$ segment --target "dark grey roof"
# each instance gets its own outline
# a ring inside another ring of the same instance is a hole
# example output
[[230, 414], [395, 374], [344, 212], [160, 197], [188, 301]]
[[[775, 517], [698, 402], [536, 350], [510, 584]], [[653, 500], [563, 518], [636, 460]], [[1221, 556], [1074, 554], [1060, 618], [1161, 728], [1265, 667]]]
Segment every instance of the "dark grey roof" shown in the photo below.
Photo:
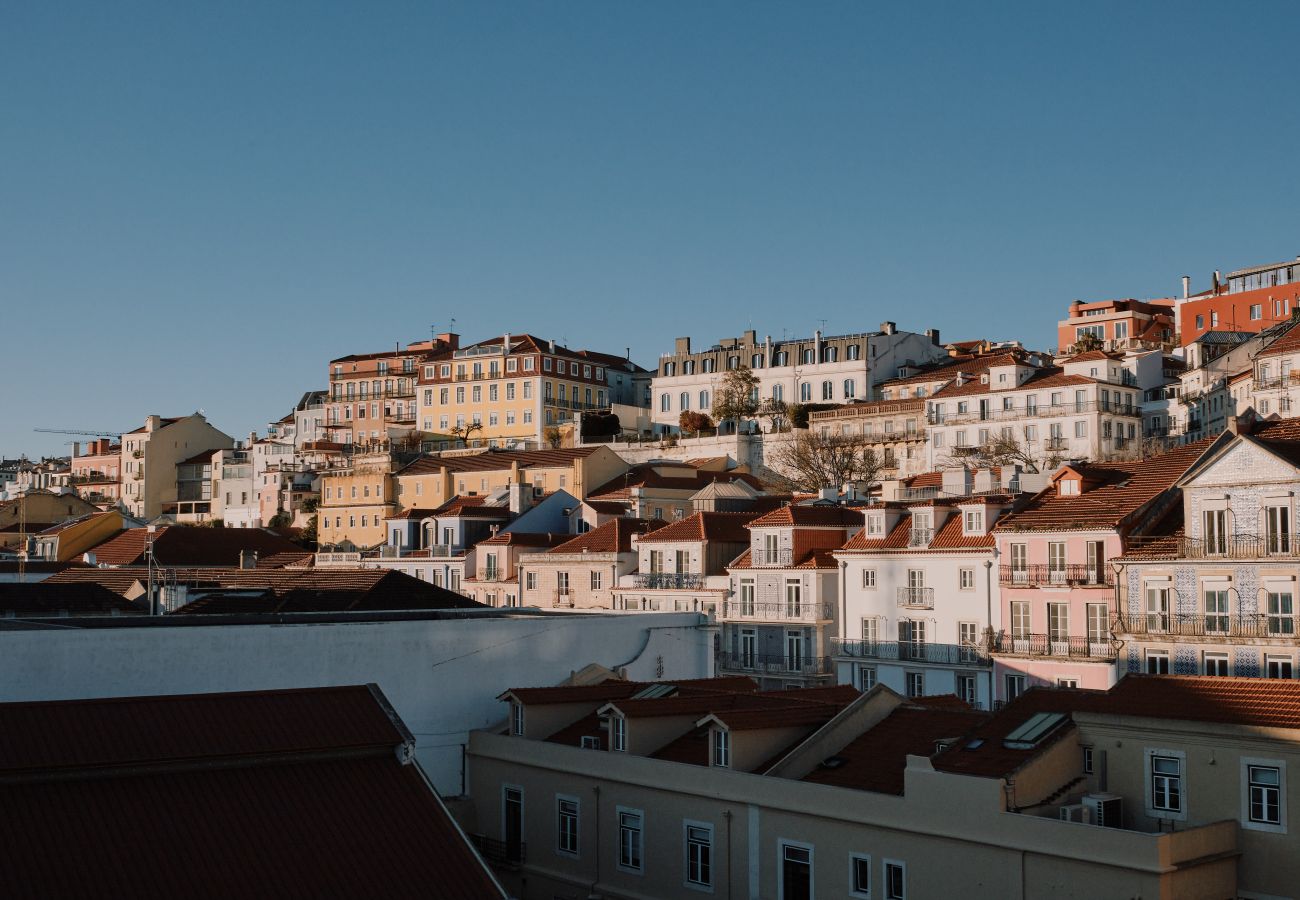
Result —
[[1229, 272], [1225, 278], [1230, 278], [1248, 275], [1277, 269], [1300, 264], [1300, 256], [1296, 258], [1282, 262], [1251, 267]]
[[1233, 345], [1238, 344], [1254, 336], [1254, 333], [1246, 332], [1216, 330], [1207, 332], [1195, 339], [1195, 343]]

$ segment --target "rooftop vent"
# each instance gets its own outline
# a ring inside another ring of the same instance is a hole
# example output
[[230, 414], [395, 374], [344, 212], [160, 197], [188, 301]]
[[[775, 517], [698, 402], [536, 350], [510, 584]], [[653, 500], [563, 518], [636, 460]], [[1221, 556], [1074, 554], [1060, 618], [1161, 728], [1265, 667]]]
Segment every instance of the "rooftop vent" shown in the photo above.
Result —
[[820, 768], [833, 770], [842, 767], [847, 761], [844, 757], [838, 756], [830, 756], [822, 761], [819, 765]]

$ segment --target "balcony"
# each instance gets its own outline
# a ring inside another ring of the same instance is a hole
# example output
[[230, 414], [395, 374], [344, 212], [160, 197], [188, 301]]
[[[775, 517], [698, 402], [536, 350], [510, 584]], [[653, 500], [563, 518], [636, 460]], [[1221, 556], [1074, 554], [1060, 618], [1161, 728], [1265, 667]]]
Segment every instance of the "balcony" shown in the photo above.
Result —
[[1249, 534], [1222, 535], [1208, 540], [1184, 538], [1179, 541], [1179, 552], [1182, 557], [1192, 559], [1219, 558], [1234, 559], [1255, 559], [1273, 557], [1300, 557], [1300, 543], [1289, 533], [1278, 533], [1261, 536]]
[[465, 548], [454, 545], [442, 544], [437, 544], [423, 548], [428, 550], [430, 558], [460, 558], [465, 556], [467, 552]]
[[1080, 564], [1052, 566], [1052, 565], [1035, 564], [1020, 567], [1016, 566], [1002, 565], [999, 570], [999, 585], [1030, 587], [1113, 586], [1114, 582], [1113, 573], [1109, 566], [1099, 567]]
[[642, 589], [698, 589], [704, 586], [704, 575], [696, 573], [684, 573], [651, 572], [634, 575], [634, 587]]
[[1003, 409], [993, 409], [958, 412], [947, 411], [938, 415], [933, 408], [927, 412], [927, 422], [932, 425], [944, 424], [949, 425], [979, 422], [991, 422], [1049, 418], [1061, 416], [1098, 413], [1130, 417], [1141, 417], [1140, 408], [1131, 405], [1097, 401], [1084, 401]]
[[490, 865], [501, 868], [516, 869], [526, 861], [526, 843], [522, 841], [502, 841], [479, 834], [470, 834], [468, 837], [485, 861]]
[[836, 639], [832, 641], [832, 652], [837, 656], [858, 659], [868, 659], [888, 661], [905, 661], [954, 666], [987, 667], [991, 665], [991, 659], [985, 647], [974, 644], [954, 644], [914, 642], [848, 640]]
[[927, 547], [932, 541], [934, 534], [934, 529], [930, 528], [912, 528], [909, 532], [909, 547]]
[[498, 568], [490, 568], [479, 571], [476, 576], [476, 579], [481, 582], [498, 582], [510, 580], [513, 576], [513, 573], [507, 570]]
[[1064, 451], [1068, 450], [1068, 440], [1062, 437], [1049, 437], [1044, 443], [1044, 449], [1047, 451]]
[[793, 552], [789, 549], [782, 549], [772, 550], [767, 549], [763, 550], [752, 550], [751, 555], [751, 567], [787, 567], [793, 564]]
[[934, 589], [927, 587], [898, 587], [897, 592], [897, 606], [913, 609], [934, 609]]
[[1195, 614], [1141, 613], [1137, 615], [1118, 614], [1113, 617], [1113, 628], [1116, 634], [1134, 636], [1214, 638], [1268, 638], [1295, 639], [1297, 632], [1296, 616], [1292, 614]]
[[716, 655], [719, 670], [748, 673], [776, 675], [819, 676], [833, 674], [830, 657], [803, 657], [793, 656], [720, 652]]
[[1005, 655], [1099, 660], [1112, 661], [1117, 657], [1117, 646], [1111, 642], [1110, 635], [1089, 637], [1061, 635], [1033, 634], [1014, 636], [1003, 633], [996, 636], [993, 645], [993, 652]]
[[740, 600], [728, 600], [724, 605], [723, 618], [727, 620], [812, 623], [832, 620], [834, 616], [833, 604], [808, 602], [748, 602]]

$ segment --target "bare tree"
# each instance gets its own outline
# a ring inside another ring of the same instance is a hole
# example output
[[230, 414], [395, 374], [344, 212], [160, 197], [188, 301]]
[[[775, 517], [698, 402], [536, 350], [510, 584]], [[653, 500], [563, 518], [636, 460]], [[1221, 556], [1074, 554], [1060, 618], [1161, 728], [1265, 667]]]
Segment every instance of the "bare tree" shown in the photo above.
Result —
[[558, 449], [561, 447], [563, 440], [563, 434], [558, 427], [553, 425], [547, 427], [543, 433], [543, 437], [551, 449]]
[[740, 419], [754, 416], [758, 409], [757, 395], [759, 380], [748, 367], [741, 366], [727, 372], [715, 393], [712, 413], [715, 419], [720, 422], [729, 419], [735, 422], [737, 431], [739, 431]]
[[959, 456], [950, 453], [946, 461], [948, 467], [960, 467], [985, 468], [994, 466], [1019, 465], [1025, 472], [1036, 473], [1054, 470], [1065, 458], [1058, 453], [1050, 452], [1039, 456], [1029, 447], [1011, 436], [998, 435], [990, 438], [988, 442], [977, 447], [966, 448], [969, 452]]
[[457, 425], [449, 429], [450, 433], [462, 441], [467, 448], [470, 444], [470, 438], [476, 432], [482, 432], [483, 428], [481, 421], [470, 421], [463, 424]]
[[825, 487], [841, 488], [850, 483], [863, 484], [867, 492], [877, 482], [885, 462], [875, 451], [870, 442], [860, 435], [822, 434], [811, 432], [800, 432], [779, 447], [772, 456], [771, 467], [783, 473], [790, 486], [799, 490], [813, 492]]

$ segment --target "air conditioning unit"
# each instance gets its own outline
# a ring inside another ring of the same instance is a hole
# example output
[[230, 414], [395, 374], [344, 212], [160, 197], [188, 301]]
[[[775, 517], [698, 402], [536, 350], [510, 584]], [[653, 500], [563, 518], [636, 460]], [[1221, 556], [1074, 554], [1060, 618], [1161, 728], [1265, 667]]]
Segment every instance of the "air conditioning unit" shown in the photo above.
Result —
[[1121, 796], [1113, 793], [1086, 794], [1082, 799], [1082, 805], [1089, 810], [1092, 824], [1103, 827], [1120, 828], [1123, 823], [1122, 805], [1123, 801]]
[[1059, 811], [1059, 817], [1061, 821], [1067, 821], [1085, 824], [1089, 824], [1091, 820], [1090, 810], [1081, 803], [1075, 804], [1063, 805]]

